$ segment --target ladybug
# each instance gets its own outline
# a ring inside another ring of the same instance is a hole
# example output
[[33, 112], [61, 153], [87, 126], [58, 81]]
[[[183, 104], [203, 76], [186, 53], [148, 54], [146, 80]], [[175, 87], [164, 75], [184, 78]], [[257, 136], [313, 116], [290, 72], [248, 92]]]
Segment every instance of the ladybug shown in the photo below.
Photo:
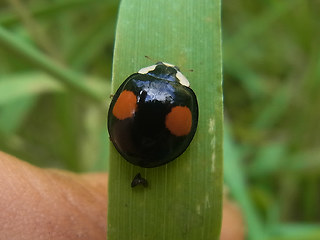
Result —
[[140, 167], [149, 168], [157, 167], [165, 164], [173, 160], [183, 153], [189, 145], [195, 134], [198, 121], [198, 105], [196, 95], [190, 87], [189, 80], [180, 72], [179, 68], [171, 64], [163, 62], [159, 62], [154, 65], [140, 69], [138, 72], [131, 75], [123, 82], [114, 95], [109, 108], [108, 117], [108, 129], [111, 141], [120, 154], [129, 162]]

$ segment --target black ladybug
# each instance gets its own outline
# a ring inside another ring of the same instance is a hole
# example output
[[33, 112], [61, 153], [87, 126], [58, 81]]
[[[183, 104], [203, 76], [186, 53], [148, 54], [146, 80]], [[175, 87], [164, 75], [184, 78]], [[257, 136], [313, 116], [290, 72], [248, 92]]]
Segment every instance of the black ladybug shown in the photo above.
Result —
[[117, 90], [111, 102], [108, 115], [108, 129], [111, 141], [122, 156], [129, 162], [137, 166], [148, 168], [157, 167], [167, 163], [173, 160], [183, 153], [189, 145], [196, 131], [198, 120], [198, 105], [196, 95], [190, 87], [188, 81], [176, 66], [166, 63], [160, 62], [156, 64], [142, 69], [128, 77]]

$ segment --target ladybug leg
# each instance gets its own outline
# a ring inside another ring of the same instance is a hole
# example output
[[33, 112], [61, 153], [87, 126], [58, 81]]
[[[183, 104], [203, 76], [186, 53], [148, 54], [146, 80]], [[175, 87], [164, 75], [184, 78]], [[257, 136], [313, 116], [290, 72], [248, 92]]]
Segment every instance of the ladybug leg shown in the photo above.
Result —
[[114, 94], [110, 94], [109, 98], [112, 99], [114, 96]]
[[141, 175], [139, 172], [134, 178], [131, 183], [131, 186], [132, 188], [140, 184], [144, 186], [144, 187], [148, 187], [148, 183], [146, 179], [141, 177]]

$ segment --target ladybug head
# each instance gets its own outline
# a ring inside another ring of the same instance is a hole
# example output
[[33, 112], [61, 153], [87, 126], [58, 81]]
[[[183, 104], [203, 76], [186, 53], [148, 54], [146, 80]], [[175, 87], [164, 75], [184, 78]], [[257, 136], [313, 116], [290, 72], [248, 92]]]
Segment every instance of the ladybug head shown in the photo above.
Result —
[[182, 74], [177, 66], [164, 62], [157, 62], [156, 64], [148, 67], [143, 68], [138, 71], [139, 72], [137, 73], [150, 75], [157, 78], [165, 80], [170, 81], [176, 82], [188, 87], [190, 86], [189, 82], [183, 74]]

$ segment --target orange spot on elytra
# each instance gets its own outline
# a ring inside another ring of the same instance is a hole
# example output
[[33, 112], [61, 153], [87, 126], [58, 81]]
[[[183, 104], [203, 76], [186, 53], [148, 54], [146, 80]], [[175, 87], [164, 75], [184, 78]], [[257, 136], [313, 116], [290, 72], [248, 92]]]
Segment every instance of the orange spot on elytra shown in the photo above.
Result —
[[190, 133], [192, 124], [192, 116], [191, 112], [189, 108], [185, 106], [176, 106], [171, 109], [170, 113], [168, 113], [166, 117], [165, 124], [166, 126], [173, 135], [178, 136], [182, 136], [187, 135]]
[[124, 90], [120, 95], [117, 100], [113, 108], [112, 112], [115, 117], [120, 120], [125, 120], [123, 119], [129, 118], [133, 116], [136, 110], [137, 104], [137, 98], [133, 92], [132, 91]]

